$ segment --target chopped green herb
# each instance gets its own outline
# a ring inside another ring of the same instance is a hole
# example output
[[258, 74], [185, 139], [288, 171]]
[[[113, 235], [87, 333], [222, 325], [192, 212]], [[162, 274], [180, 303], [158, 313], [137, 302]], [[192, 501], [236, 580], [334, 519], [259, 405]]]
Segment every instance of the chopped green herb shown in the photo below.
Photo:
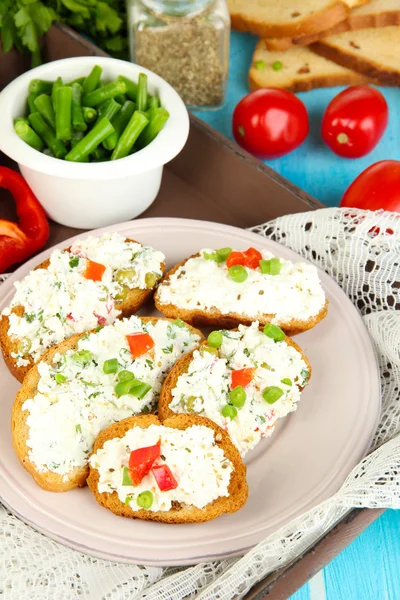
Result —
[[99, 325], [95, 328], [94, 332], [95, 330], [95, 333], [97, 333], [105, 327], [103, 325]]
[[244, 348], [243, 353], [245, 356], [250, 357], [250, 352], [248, 348]]
[[33, 313], [24, 313], [24, 318], [25, 318], [27, 322], [32, 323], [35, 318], [35, 314]]
[[74, 256], [70, 259], [69, 264], [70, 268], [75, 268], [79, 263], [79, 258], [78, 256]]
[[59, 384], [61, 384], [65, 382], [67, 378], [63, 374], [59, 373], [56, 373], [55, 376], [55, 381]]
[[77, 433], [82, 433], [81, 425], [79, 424], [78, 423], [75, 427], [76, 434]]
[[162, 348], [163, 353], [167, 354], [171, 354], [173, 351], [173, 345], [169, 345], [169, 346]]
[[308, 381], [310, 377], [310, 372], [306, 369], [302, 369], [301, 371], [301, 375], [303, 379], [303, 384], [301, 385], [305, 385]]
[[150, 359], [146, 359], [145, 361], [147, 366], [151, 369], [153, 369], [154, 364]]

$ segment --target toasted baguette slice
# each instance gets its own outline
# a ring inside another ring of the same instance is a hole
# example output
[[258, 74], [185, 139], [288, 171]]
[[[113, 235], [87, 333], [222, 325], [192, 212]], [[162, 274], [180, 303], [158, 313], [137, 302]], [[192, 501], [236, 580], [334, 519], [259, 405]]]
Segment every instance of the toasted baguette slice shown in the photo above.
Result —
[[374, 78], [383, 85], [400, 85], [400, 64], [398, 58], [400, 54], [400, 26], [392, 26], [380, 29], [372, 28], [346, 32], [339, 35], [325, 38], [311, 45], [312, 51], [347, 68], [352, 69], [363, 75]]
[[[327, 315], [328, 302], [326, 299], [317, 314], [311, 316], [305, 320], [297, 318], [285, 319], [276, 319], [276, 314], [241, 314], [237, 312], [226, 312], [213, 306], [208, 309], [188, 307], [186, 298], [178, 305], [164, 302], [162, 298], [165, 288], [171, 287], [171, 281], [176, 281], [178, 277], [185, 278], [184, 267], [191, 259], [199, 258], [202, 254], [198, 253], [175, 265], [164, 277], [160, 284], [154, 297], [155, 305], [161, 313], [170, 318], [179, 318], [195, 327], [234, 328], [241, 324], [249, 325], [257, 319], [262, 325], [273, 321], [283, 329], [287, 335], [294, 335], [312, 328]], [[219, 295], [220, 291], [217, 283], [212, 290]], [[201, 283], [196, 286], [196, 290], [201, 289]], [[179, 274], [174, 278], [175, 273], [180, 270]], [[246, 286], [246, 282], [237, 285]], [[196, 296], [193, 296], [192, 301], [196, 301]], [[240, 286], [237, 292], [240, 296]], [[268, 294], [268, 287], [264, 289]], [[247, 305], [249, 311], [251, 306]]]
[[[13, 406], [11, 423], [13, 447], [22, 466], [28, 471], [39, 486], [48, 491], [59, 492], [67, 491], [76, 487], [84, 486], [89, 472], [88, 466], [76, 467], [70, 470], [66, 477], [49, 469], [44, 469], [40, 471], [30, 458], [30, 449], [27, 444], [30, 434], [30, 430], [27, 421], [30, 412], [22, 408], [25, 401], [35, 397], [41, 377], [39, 371], [41, 364], [46, 363], [52, 366], [55, 355], [62, 355], [71, 350], [77, 350], [79, 342], [85, 334], [77, 334], [49, 349], [27, 374], [21, 387], [16, 396]], [[154, 324], [163, 319], [152, 317], [140, 317], [141, 322]], [[199, 336], [200, 340], [204, 339], [201, 332], [189, 326], [190, 331], [195, 335]]]
[[298, 45], [308, 45], [320, 40], [328, 36], [337, 35], [346, 31], [352, 31], [369, 28], [381, 28], [391, 26], [400, 25], [400, 4], [398, 0], [371, 0], [366, 4], [355, 8], [351, 11], [346, 19], [333, 27], [322, 32], [308, 35], [304, 35], [293, 38], [268, 38], [264, 40], [267, 48], [271, 51], [283, 51]]
[[[313, 52], [307, 47], [299, 46], [283, 52], [272, 52], [267, 50], [264, 41], [260, 40], [257, 45], [253, 56], [252, 63], [249, 73], [249, 86], [251, 90], [271, 87], [284, 89], [294, 92], [308, 91], [313, 89], [341, 85], [353, 85], [372, 82], [369, 78], [354, 71], [341, 66]], [[273, 65], [279, 65], [280, 69], [275, 71]]]
[[248, 488], [246, 480], [246, 468], [242, 461], [238, 452], [226, 432], [210, 420], [203, 417], [184, 415], [176, 415], [161, 423], [154, 415], [148, 415], [126, 419], [109, 427], [100, 433], [94, 444], [93, 455], [109, 440], [124, 437], [127, 432], [135, 426], [146, 428], [152, 425], [159, 425], [180, 430], [184, 430], [194, 425], [204, 426], [213, 430], [215, 442], [223, 451], [226, 458], [231, 461], [234, 468], [232, 472], [228, 488], [229, 496], [222, 496], [207, 504], [204, 508], [178, 503], [168, 511], [134, 510], [125, 504], [121, 502], [116, 491], [110, 493], [98, 491], [99, 473], [95, 468], [91, 467], [87, 483], [99, 504], [119, 516], [130, 518], [155, 521], [166, 523], [198, 523], [211, 520], [225, 513], [233, 513], [243, 507], [248, 497]]
[[292, 37], [319, 32], [332, 27], [346, 18], [349, 11], [349, 5], [343, 0], [304, 0], [300, 3], [296, 0], [242, 0], [227, 0], [233, 28], [240, 31], [248, 31], [264, 37]]
[[[274, 419], [278, 419], [283, 417], [288, 413], [284, 411], [280, 414], [279, 402], [269, 405], [262, 400], [265, 405], [265, 410], [274, 409], [276, 413], [269, 422], [264, 420], [263, 424], [256, 423], [258, 433], [251, 442], [250, 431], [247, 427], [249, 422], [253, 419], [252, 415], [242, 408], [237, 408], [237, 416], [233, 422], [228, 418], [217, 423], [225, 429], [232, 437], [233, 442], [237, 447], [242, 456], [256, 445], [261, 438], [269, 435], [273, 432], [275, 425]], [[189, 371], [190, 366], [195, 358], [193, 351], [178, 361], [171, 370], [163, 385], [159, 399], [158, 411], [158, 415], [161, 420], [167, 419], [178, 413], [184, 412], [184, 408], [175, 412], [170, 407], [173, 400], [173, 390], [176, 388], [180, 378]], [[312, 368], [308, 359], [304, 354], [302, 350], [291, 338], [286, 336], [284, 340], [276, 344], [278, 353], [282, 348], [277, 347], [283, 344], [293, 349], [298, 353], [297, 357], [305, 363], [304, 367], [308, 372], [303, 385], [293, 383], [298, 389], [300, 393], [311, 378]], [[205, 401], [203, 406], [200, 410], [193, 408], [192, 410], [206, 417], [216, 419], [215, 406], [208, 406]], [[234, 345], [230, 345], [228, 354], [221, 354], [221, 350], [218, 350], [219, 357], [226, 359], [230, 369], [233, 363], [235, 368], [241, 370], [237, 365], [237, 360], [241, 360], [239, 355], [239, 359], [236, 359], [234, 354], [231, 363], [229, 357], [229, 353], [233, 352]], [[209, 367], [213, 375], [210, 379], [210, 384], [216, 385], [216, 372], [221, 373], [214, 363]], [[202, 394], [201, 382], [195, 379], [193, 393], [193, 398]], [[279, 354], [279, 365], [276, 367], [285, 370], [283, 354]], [[249, 401], [251, 406], [257, 405], [257, 400], [252, 398], [251, 403], [246, 396], [245, 407]], [[198, 350], [202, 355], [202, 348], [207, 348], [207, 342], [203, 342]], [[217, 392], [213, 392], [212, 399], [212, 404], [218, 396]], [[235, 423], [236, 419], [238, 422], [239, 429], [235, 429]], [[224, 401], [230, 402], [229, 394]], [[247, 388], [246, 394], [253, 393]], [[242, 410], [246, 411], [243, 418]], [[294, 359], [292, 354], [289, 360]], [[218, 410], [218, 419], [221, 418]], [[203, 349], [203, 355], [207, 356], [204, 351]], [[257, 364], [254, 360], [253, 366]], [[241, 417], [244, 419], [241, 424]], [[246, 436], [241, 440], [241, 436]], [[201, 369], [205, 368], [202, 364]], [[257, 326], [253, 324], [254, 329]], [[206, 367], [204, 372], [207, 373]], [[274, 355], [278, 358], [278, 354]]]
[[[18, 365], [16, 358], [12, 355], [18, 353], [20, 341], [17, 337], [9, 335], [10, 321], [8, 316], [0, 314], [0, 345], [5, 362], [12, 375], [21, 383], [25, 376], [35, 363], [31, 355], [25, 355], [24, 359], [27, 364], [22, 365]], [[136, 313], [153, 295], [156, 283], [151, 289], [143, 289], [137, 288], [131, 289], [123, 300], [115, 302], [115, 308], [120, 311], [119, 318], [127, 317]], [[25, 311], [24, 307], [20, 305], [12, 308], [11, 312], [22, 318]], [[41, 269], [48, 269], [50, 262], [49, 258], [35, 267], [34, 271]], [[128, 238], [125, 241], [139, 244], [141, 243]], [[166, 265], [162, 262], [161, 267], [163, 273]], [[69, 251], [70, 247], [64, 250]]]

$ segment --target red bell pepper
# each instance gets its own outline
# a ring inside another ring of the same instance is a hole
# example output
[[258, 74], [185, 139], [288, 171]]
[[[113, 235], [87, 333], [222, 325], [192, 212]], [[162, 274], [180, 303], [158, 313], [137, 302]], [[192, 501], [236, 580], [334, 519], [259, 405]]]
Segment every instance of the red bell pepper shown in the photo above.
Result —
[[260, 252], [254, 248], [250, 247], [250, 248], [242, 252], [234, 251], [230, 253], [226, 261], [226, 266], [229, 268], [235, 265], [241, 265], [253, 269], [259, 268], [259, 261], [263, 258]]
[[84, 275], [85, 278], [95, 281], [101, 281], [106, 268], [104, 265], [87, 259], [87, 263]]
[[9, 168], [0, 166], [0, 187], [8, 190], [12, 195], [15, 201], [19, 224], [6, 220], [0, 219], [0, 273], [4, 272], [10, 266], [25, 260], [43, 247], [49, 237], [49, 226], [43, 209], [22, 176]]
[[155, 346], [154, 341], [148, 333], [134, 333], [126, 336], [130, 349], [133, 358], [137, 358], [141, 356], [147, 352]]
[[255, 368], [244, 368], [244, 369], [232, 371], [231, 376], [231, 388], [233, 389], [239, 386], [245, 387], [250, 384], [254, 376]]
[[157, 465], [152, 468], [153, 474], [157, 482], [160, 491], [168, 491], [174, 489], [178, 487], [178, 483], [175, 479], [170, 469], [165, 463], [161, 465]]
[[149, 473], [156, 459], [160, 457], [160, 445], [161, 441], [159, 440], [155, 445], [134, 450], [131, 452], [129, 462], [129, 470], [133, 485], [136, 486], [140, 484], [144, 476]]
[[226, 261], [226, 265], [228, 269], [232, 266], [236, 265], [240, 265], [245, 266], [246, 256], [244, 252], [240, 252], [234, 251], [229, 254], [229, 255]]

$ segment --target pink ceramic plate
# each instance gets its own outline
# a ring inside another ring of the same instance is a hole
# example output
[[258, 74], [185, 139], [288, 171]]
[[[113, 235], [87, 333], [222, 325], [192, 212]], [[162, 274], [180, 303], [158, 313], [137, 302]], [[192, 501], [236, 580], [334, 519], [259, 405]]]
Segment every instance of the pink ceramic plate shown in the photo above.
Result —
[[[367, 452], [378, 421], [380, 410], [380, 385], [378, 368], [371, 342], [357, 310], [333, 280], [321, 271], [320, 276], [330, 302], [328, 316], [311, 331], [295, 337], [314, 367], [311, 383], [304, 393], [298, 410], [283, 421], [269, 440], [264, 440], [247, 456], [249, 496], [246, 506], [238, 512], [204, 524], [170, 525], [123, 519], [100, 507], [86, 488], [60, 494], [43, 491], [20, 465], [12, 449], [10, 426], [11, 407], [18, 385], [0, 358], [0, 375], [2, 387], [2, 418], [0, 422], [0, 495], [3, 502], [26, 523], [64, 544], [83, 552], [107, 559], [160, 566], [190, 564], [243, 553], [298, 515], [306, 511], [337, 491], [350, 471]], [[205, 247], [231, 247], [244, 249], [250, 246], [263, 247], [281, 256], [295, 261], [300, 259], [295, 253], [255, 234], [220, 224], [180, 219], [159, 218], [138, 220], [99, 230], [95, 234], [112, 230], [160, 249], [166, 254], [169, 267]], [[1, 288], [0, 310], [10, 302], [13, 292], [13, 283], [49, 255], [51, 251], [46, 251], [20, 268]], [[68, 247], [73, 238], [58, 246]]]

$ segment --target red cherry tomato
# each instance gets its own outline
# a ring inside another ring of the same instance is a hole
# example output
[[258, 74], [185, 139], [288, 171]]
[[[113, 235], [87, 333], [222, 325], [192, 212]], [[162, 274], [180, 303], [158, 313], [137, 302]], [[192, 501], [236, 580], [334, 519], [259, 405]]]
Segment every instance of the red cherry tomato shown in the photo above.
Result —
[[387, 127], [388, 119], [388, 107], [384, 96], [376, 88], [361, 86], [352, 86], [339, 93], [329, 104], [325, 112], [322, 123], [322, 137], [332, 151], [340, 156], [348, 158], [356, 158], [366, 155], [377, 145]]
[[375, 210], [384, 209], [388, 211], [400, 212], [400, 161], [390, 160], [386, 160], [375, 163], [362, 172], [353, 182], [346, 191], [340, 203], [340, 207], [353, 207], [362, 209]]
[[270, 88], [258, 90], [247, 95], [237, 105], [233, 114], [233, 134], [238, 144], [251, 153], [263, 159], [270, 159], [285, 155], [299, 146], [307, 137], [309, 130], [308, 116], [306, 108], [302, 101], [293, 94], [285, 90]]

